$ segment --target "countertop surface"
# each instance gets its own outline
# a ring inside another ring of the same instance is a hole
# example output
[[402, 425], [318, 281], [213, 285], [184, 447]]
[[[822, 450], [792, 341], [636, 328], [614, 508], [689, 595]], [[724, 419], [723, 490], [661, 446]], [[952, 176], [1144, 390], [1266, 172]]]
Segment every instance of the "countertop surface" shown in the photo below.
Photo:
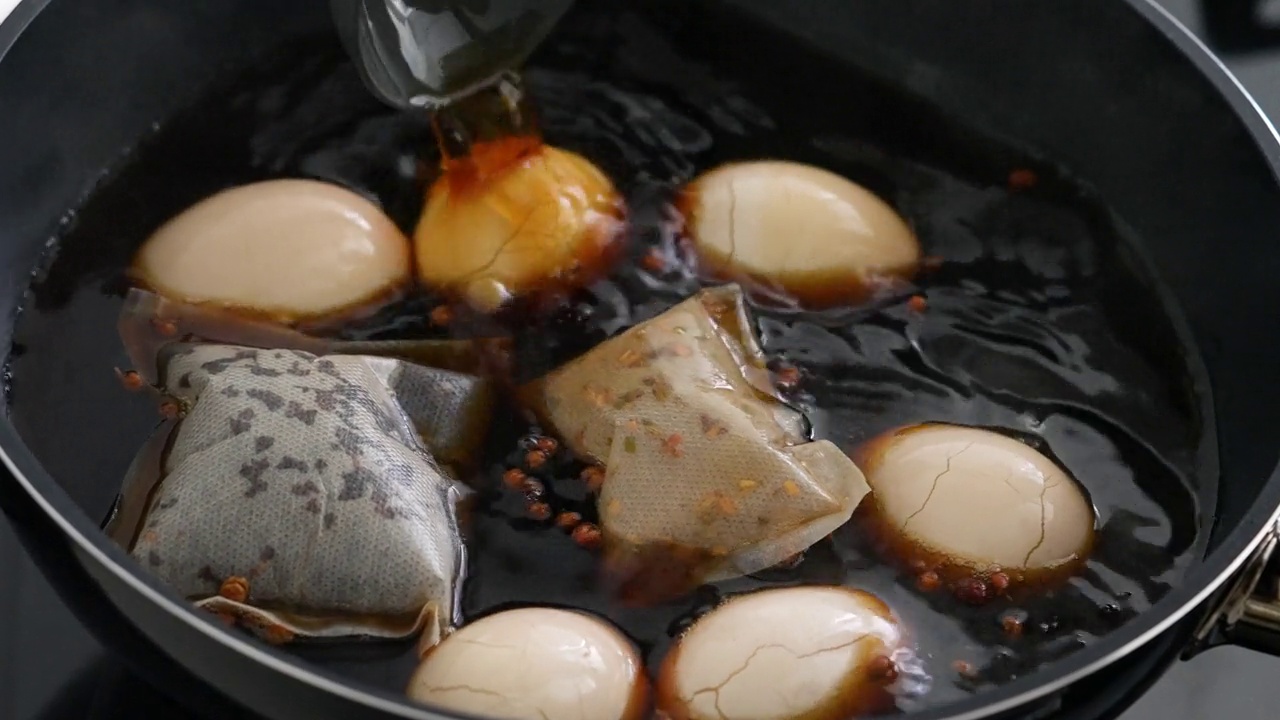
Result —
[[[0, 517], [0, 635], [0, 720], [111, 720], [141, 717], [183, 720], [184, 713], [156, 698], [90, 639], [53, 594], [36, 569], [23, 554], [5, 521]], [[1280, 660], [1237, 648], [1221, 648], [1175, 666], [1120, 720], [1187, 720], [1216, 717], [1238, 720], [1273, 720], [1280, 705]], [[1258, 95], [1259, 104], [1274, 117], [1280, 117], [1280, 52], [1270, 52], [1228, 61], [1243, 83]], [[1200, 27], [1194, 0], [1163, 0], [1164, 5], [1194, 30]], [[0, 0], [0, 19], [11, 11], [18, 0]], [[1280, 1], [1269, 5], [1280, 10]]]

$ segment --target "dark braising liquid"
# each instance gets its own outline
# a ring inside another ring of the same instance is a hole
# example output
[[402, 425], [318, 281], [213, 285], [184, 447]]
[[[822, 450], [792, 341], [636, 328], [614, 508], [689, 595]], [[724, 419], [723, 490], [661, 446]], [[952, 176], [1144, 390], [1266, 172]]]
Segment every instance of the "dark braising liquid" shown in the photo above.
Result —
[[[854, 525], [812, 548], [797, 566], [710, 586], [658, 607], [620, 608], [598, 582], [596, 557], [551, 524], [528, 519], [523, 498], [503, 488], [501, 473], [524, 455], [520, 439], [535, 431], [511, 409], [491, 432], [489, 463], [472, 482], [479, 489], [469, 526], [469, 569], [461, 609], [466, 618], [522, 604], [577, 606], [607, 615], [637, 641], [652, 668], [687, 624], [730, 592], [807, 583], [844, 583], [877, 593], [909, 627], [933, 684], [928, 694], [901, 696], [902, 710], [936, 704], [1030, 671], [1087, 644], [1152, 606], [1202, 550], [1216, 492], [1217, 470], [1193, 354], [1135, 250], [1102, 206], [1055, 169], [951, 125], [930, 108], [759, 29], [726, 26], [722, 40], [682, 36], [679, 12], [650, 19], [589, 3], [569, 17], [525, 74], [547, 140], [597, 161], [629, 200], [628, 260], [542, 323], [520, 325], [520, 373], [532, 377], [690, 295], [702, 285], [680, 262], [669, 210], [674, 191], [702, 170], [733, 159], [785, 158], [824, 166], [872, 188], [907, 217], [938, 266], [917, 278], [929, 309], [916, 313], [903, 295], [864, 307], [809, 313], [756, 308], [757, 328], [770, 356], [801, 368], [800, 403], [818, 435], [846, 449], [888, 428], [930, 420], [993, 426], [1035, 436], [1086, 488], [1099, 514], [1096, 548], [1086, 567], [1069, 585], [1021, 601], [966, 607], [943, 593], [926, 594], [865, 548]], [[288, 47], [158, 126], [70, 217], [28, 294], [11, 360], [11, 415], [39, 457], [91, 515], [106, 517], [130, 459], [158, 421], [151, 400], [121, 390], [111, 370], [126, 363], [115, 329], [127, 264], [143, 239], [169, 217], [220, 188], [267, 178], [299, 175], [333, 181], [375, 197], [404, 230], [411, 231], [438, 163], [428, 118], [391, 112], [369, 97], [333, 38]], [[300, 656], [398, 692], [415, 664], [411, 644], [294, 645]], [[434, 299], [422, 295], [389, 309], [350, 334], [391, 339], [439, 335], [426, 319]], [[594, 515], [576, 465], [562, 462], [542, 473], [552, 509]], [[1033, 188], [1009, 189], [1009, 171], [1026, 167], [1039, 177]], [[1000, 620], [1015, 610], [1026, 616], [1020, 637], [1004, 632]], [[638, 261], [656, 250], [669, 263], [661, 271]]]

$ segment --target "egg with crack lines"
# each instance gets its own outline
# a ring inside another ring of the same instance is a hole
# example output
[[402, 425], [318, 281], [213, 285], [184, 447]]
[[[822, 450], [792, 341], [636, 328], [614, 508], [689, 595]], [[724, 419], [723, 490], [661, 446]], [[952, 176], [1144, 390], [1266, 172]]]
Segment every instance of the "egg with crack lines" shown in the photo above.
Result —
[[407, 693], [412, 699], [432, 707], [503, 720], [640, 720], [647, 707], [648, 685], [641, 660], [631, 642], [610, 624], [581, 612], [547, 608], [523, 608], [490, 615], [459, 629], [427, 653], [412, 679]]
[[661, 666], [656, 694], [659, 710], [674, 720], [840, 720], [892, 707], [892, 697], [886, 689], [898, 676], [891, 655], [903, 645], [903, 632], [887, 606], [872, 594], [843, 587], [793, 587], [737, 596], [698, 620], [677, 642]]
[[860, 511], [883, 553], [907, 567], [924, 568], [949, 580], [964, 601], [980, 602], [1004, 589], [1003, 585], [1035, 585], [1069, 576], [1087, 557], [1093, 544], [1095, 512], [1083, 488], [1062, 467], [1028, 443], [989, 429], [944, 424], [924, 424], [888, 432], [864, 444], [854, 456], [872, 488], [872, 496]]
[[889, 204], [862, 186], [830, 171], [794, 162], [758, 161], [726, 164], [700, 176], [686, 188], [677, 205], [685, 219], [685, 231], [704, 270], [712, 276], [740, 281], [752, 288], [754, 295], [780, 296], [804, 306], [818, 308], [865, 300], [881, 291], [901, 286], [913, 275], [920, 260], [920, 246], [910, 226]]

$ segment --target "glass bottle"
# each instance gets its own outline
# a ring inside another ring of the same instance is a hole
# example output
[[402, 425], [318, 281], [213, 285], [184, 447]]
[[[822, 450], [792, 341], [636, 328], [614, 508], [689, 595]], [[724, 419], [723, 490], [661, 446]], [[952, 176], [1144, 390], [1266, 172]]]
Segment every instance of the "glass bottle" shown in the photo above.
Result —
[[524, 62], [572, 4], [572, 0], [331, 0], [331, 9], [341, 37], [368, 87], [384, 101], [396, 107], [436, 109], [499, 81]]

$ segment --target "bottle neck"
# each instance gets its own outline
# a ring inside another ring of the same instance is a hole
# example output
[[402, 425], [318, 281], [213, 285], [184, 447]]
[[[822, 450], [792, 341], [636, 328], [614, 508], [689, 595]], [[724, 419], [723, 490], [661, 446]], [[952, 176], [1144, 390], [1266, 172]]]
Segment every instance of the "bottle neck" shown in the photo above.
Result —
[[330, 0], [333, 17], [344, 43], [367, 86], [384, 101], [399, 108], [437, 108], [457, 101], [501, 80], [505, 72], [518, 68], [541, 42], [571, 5], [573, 0]]
[[538, 151], [543, 143], [534, 112], [519, 76], [514, 73], [504, 73], [495, 83], [456, 100], [452, 104], [439, 108], [433, 118], [433, 127], [442, 155], [443, 169], [451, 181], [465, 185], [473, 185], [511, 166], [522, 158]]

